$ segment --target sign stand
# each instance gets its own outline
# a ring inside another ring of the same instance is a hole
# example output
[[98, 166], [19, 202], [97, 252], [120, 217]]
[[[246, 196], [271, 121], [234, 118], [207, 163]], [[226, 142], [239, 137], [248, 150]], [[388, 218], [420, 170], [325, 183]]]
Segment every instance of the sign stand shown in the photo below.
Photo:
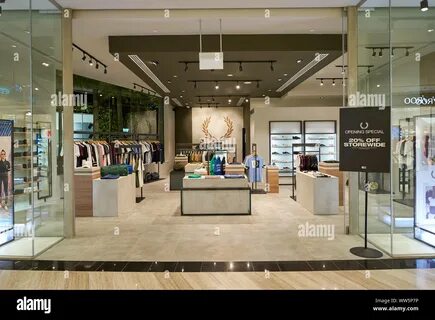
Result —
[[367, 247], [368, 241], [368, 227], [367, 229], [368, 221], [368, 194], [369, 188], [368, 173], [369, 172], [365, 171], [365, 213], [364, 211], [365, 217], [365, 230], [364, 247], [354, 247], [350, 249], [350, 252], [355, 255], [360, 257], [369, 258], [379, 258], [383, 256], [382, 252], [379, 251], [375, 249], [369, 248]]

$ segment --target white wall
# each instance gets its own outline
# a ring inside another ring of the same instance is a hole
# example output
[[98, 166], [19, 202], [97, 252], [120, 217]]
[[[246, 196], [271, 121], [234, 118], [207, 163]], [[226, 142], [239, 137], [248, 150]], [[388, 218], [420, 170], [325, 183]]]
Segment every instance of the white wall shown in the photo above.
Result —
[[251, 132], [254, 132], [251, 136], [251, 143], [257, 143], [258, 154], [262, 156], [268, 163], [269, 160], [269, 121], [293, 121], [316, 120], [337, 120], [337, 133], [339, 129], [338, 119], [339, 121], [339, 107], [328, 107], [324, 106], [316, 107], [287, 107], [283, 106], [283, 100], [278, 98], [272, 98], [269, 105], [264, 105], [264, 99], [251, 99], [251, 110], [254, 110], [254, 114], [251, 114]]
[[199, 143], [201, 139], [205, 137], [205, 133], [203, 131], [203, 124], [206, 119], [210, 119], [210, 122], [208, 126], [208, 130], [211, 135], [219, 140], [223, 136], [229, 131], [229, 124], [225, 122], [225, 117], [231, 121], [232, 131], [230, 138], [234, 138], [237, 145], [237, 158], [239, 162], [242, 161], [242, 139], [243, 117], [243, 107], [224, 107], [222, 108], [194, 108], [192, 111], [192, 137], [193, 143]]

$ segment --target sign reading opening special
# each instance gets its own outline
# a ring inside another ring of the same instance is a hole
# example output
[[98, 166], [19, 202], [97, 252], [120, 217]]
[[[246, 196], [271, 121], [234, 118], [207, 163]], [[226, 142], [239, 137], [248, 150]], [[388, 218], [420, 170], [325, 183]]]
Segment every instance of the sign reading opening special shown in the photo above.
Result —
[[340, 108], [340, 171], [353, 171], [360, 172], [364, 171], [371, 172], [390, 172], [390, 141], [391, 137], [390, 128], [390, 108], [381, 109], [374, 107], [357, 107], [353, 108]]

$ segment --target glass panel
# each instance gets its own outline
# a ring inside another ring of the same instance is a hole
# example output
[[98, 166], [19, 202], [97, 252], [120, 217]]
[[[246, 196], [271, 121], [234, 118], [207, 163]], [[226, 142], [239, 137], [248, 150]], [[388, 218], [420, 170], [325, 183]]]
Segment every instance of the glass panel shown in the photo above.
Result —
[[[370, 7], [370, 0], [360, 9], [358, 17], [358, 95], [368, 97], [374, 94], [380, 94], [385, 96], [386, 105], [390, 106], [389, 95], [390, 63], [389, 52], [389, 1], [376, 1], [376, 7]], [[368, 182], [375, 182], [378, 187], [376, 191], [369, 192], [368, 203], [368, 240], [373, 244], [388, 253], [392, 253], [391, 242], [391, 222], [392, 220], [390, 186], [390, 175], [387, 173], [369, 173], [368, 178]], [[365, 176], [364, 172], [359, 174], [359, 231], [362, 236], [364, 233], [364, 217], [365, 209], [364, 193]]]
[[[30, 70], [31, 66], [30, 61], [30, 4], [28, 0], [18, 0], [13, 2], [9, 1], [2, 5], [3, 13], [0, 19], [0, 114], [1, 123], [0, 146], [2, 156], [0, 168], [1, 181], [0, 186], [1, 199], [0, 218], [0, 246], [0, 256], [32, 256], [34, 251], [33, 245], [32, 194], [32, 147], [30, 142], [32, 133], [32, 123], [30, 93], [31, 87]], [[7, 124], [8, 120], [12, 121], [13, 133], [13, 139], [11, 139]]]
[[33, 176], [35, 191], [33, 195], [34, 204], [33, 217], [34, 221], [35, 255], [46, 249], [61, 239], [63, 235], [63, 218], [62, 175], [58, 174], [57, 165], [58, 167], [57, 155], [61, 153], [58, 149], [59, 139], [56, 129], [56, 105], [53, 101], [53, 95], [57, 95], [58, 91], [56, 78], [57, 74], [62, 72], [62, 64], [60, 60], [61, 52], [61, 13], [47, 0], [37, 2], [37, 6], [32, 12], [32, 66], [33, 96], [33, 128], [32, 141], [35, 154], [33, 166], [34, 172]]
[[[435, 95], [435, 77], [433, 71], [435, 67], [435, 13], [432, 9], [423, 13], [417, 5], [413, 7], [391, 7], [391, 43], [394, 53], [392, 57], [392, 92], [393, 106], [392, 110], [393, 142], [392, 146], [393, 162], [392, 172], [394, 225], [393, 232], [393, 255], [410, 255], [435, 254], [435, 249], [429, 245], [435, 246], [435, 204], [433, 200], [435, 192], [434, 166], [435, 146], [433, 142], [435, 125], [434, 119]], [[435, 1], [431, 1], [431, 7], [435, 6]], [[422, 241], [415, 241], [416, 237]]]

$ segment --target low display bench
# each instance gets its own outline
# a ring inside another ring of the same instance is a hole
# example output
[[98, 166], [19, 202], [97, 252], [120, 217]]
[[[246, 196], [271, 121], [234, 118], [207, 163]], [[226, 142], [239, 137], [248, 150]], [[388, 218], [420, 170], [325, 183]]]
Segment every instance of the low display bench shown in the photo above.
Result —
[[247, 178], [229, 179], [225, 179], [222, 177], [209, 179], [204, 177], [198, 178], [183, 178], [183, 187], [181, 191], [181, 215], [251, 215], [251, 190]]
[[297, 194], [296, 201], [313, 214], [320, 215], [328, 215], [339, 214], [339, 195], [338, 188], [339, 183], [338, 178], [330, 175], [326, 177], [317, 177], [311, 172], [303, 172], [297, 171], [296, 176]]

